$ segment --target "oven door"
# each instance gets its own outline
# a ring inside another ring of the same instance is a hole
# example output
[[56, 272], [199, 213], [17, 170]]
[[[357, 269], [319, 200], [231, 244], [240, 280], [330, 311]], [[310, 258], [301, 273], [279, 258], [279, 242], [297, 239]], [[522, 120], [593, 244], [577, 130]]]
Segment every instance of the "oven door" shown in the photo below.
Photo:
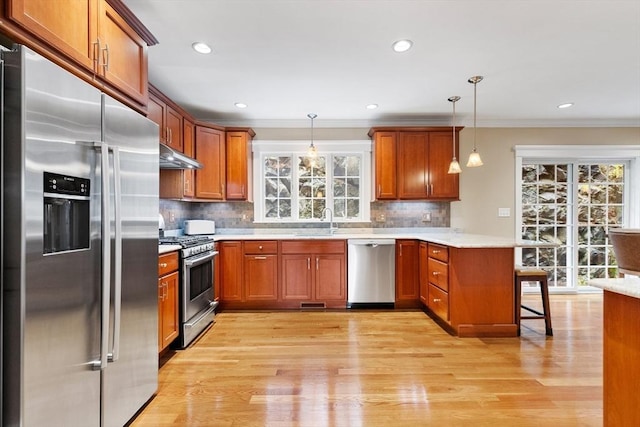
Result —
[[182, 323], [185, 323], [204, 310], [211, 308], [214, 298], [214, 289], [213, 285], [214, 271], [214, 258], [218, 255], [218, 251], [211, 251], [183, 259], [183, 265], [182, 304], [181, 311]]

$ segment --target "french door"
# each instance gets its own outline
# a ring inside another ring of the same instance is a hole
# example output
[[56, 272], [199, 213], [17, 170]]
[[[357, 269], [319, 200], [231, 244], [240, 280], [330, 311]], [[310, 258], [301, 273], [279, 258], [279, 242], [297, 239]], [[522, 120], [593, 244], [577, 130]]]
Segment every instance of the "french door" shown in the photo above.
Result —
[[545, 159], [539, 161], [523, 159], [520, 165], [518, 218], [522, 238], [552, 243], [558, 246], [543, 248], [521, 248], [520, 261], [522, 265], [542, 268], [549, 273], [549, 286], [553, 289], [571, 291], [588, 289], [588, 281], [593, 278], [614, 278], [618, 275], [615, 257], [608, 238], [608, 229], [627, 226], [629, 213], [629, 161], [549, 161]]

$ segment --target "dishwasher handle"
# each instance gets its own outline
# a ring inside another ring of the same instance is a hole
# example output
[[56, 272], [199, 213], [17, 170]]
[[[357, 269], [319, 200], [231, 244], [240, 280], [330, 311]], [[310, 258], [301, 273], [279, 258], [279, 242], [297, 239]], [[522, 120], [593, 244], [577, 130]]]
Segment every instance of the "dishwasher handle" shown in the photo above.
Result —
[[395, 239], [348, 239], [347, 243], [350, 245], [361, 246], [365, 246], [373, 248], [380, 246], [391, 245], [395, 245]]

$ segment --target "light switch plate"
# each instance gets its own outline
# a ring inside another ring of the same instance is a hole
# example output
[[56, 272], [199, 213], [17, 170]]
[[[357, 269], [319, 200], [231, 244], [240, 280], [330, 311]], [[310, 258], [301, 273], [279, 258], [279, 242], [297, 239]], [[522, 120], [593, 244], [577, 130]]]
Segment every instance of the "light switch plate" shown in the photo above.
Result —
[[510, 217], [510, 208], [498, 208], [498, 217]]

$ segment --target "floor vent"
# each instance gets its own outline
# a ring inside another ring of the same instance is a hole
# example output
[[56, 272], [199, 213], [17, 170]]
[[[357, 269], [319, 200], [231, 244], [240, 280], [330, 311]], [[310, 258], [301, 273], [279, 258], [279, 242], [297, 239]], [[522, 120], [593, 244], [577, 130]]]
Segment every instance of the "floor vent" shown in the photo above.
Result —
[[326, 308], [326, 306], [324, 302], [304, 302], [300, 303], [300, 308], [303, 309], [322, 309]]

